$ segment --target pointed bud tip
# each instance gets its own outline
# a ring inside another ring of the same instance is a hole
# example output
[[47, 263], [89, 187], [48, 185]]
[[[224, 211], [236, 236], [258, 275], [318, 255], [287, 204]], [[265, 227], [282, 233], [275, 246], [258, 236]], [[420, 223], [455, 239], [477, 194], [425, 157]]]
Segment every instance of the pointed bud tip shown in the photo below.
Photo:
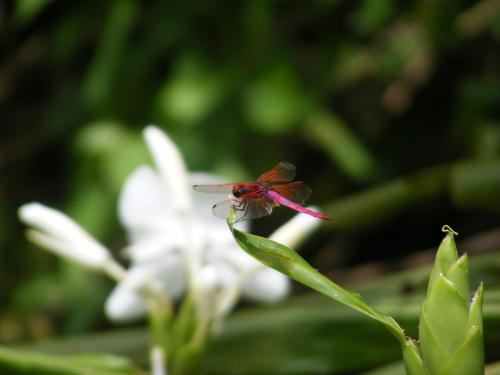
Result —
[[448, 225], [444, 225], [441, 230], [442, 230], [442, 232], [451, 234], [458, 237], [459, 233], [455, 231]]

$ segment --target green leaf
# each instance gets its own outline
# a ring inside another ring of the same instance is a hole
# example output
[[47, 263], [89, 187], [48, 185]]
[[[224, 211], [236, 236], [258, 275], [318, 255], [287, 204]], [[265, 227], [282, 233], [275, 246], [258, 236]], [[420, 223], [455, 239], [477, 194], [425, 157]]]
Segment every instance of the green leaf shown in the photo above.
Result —
[[251, 126], [255, 129], [263, 133], [273, 134], [282, 133], [291, 129], [300, 124], [310, 110], [311, 106], [311, 99], [307, 96], [307, 92], [303, 89], [297, 74], [287, 63], [280, 63], [270, 68], [250, 84], [245, 93], [244, 98], [244, 106], [245, 112]]
[[83, 98], [88, 105], [94, 109], [103, 110], [109, 105], [113, 98], [113, 85], [119, 77], [117, 74], [119, 65], [123, 63], [122, 57], [127, 45], [127, 39], [133, 27], [136, 14], [137, 14], [137, 3], [133, 0], [121, 0], [111, 2], [108, 16], [102, 37], [101, 37], [99, 45], [91, 63], [83, 84], [82, 91]]
[[380, 322], [395, 335], [398, 340], [403, 344], [405, 340], [404, 332], [394, 319], [377, 311], [366, 303], [363, 300], [359, 295], [348, 291], [338, 285], [320, 273], [306, 262], [300, 255], [293, 250], [283, 245], [268, 239], [240, 231], [233, 227], [230, 222], [229, 226], [236, 240], [240, 247], [252, 256], [266, 265], [279, 271], [299, 282], [336, 301], [352, 308]]
[[483, 292], [484, 290], [482, 282], [472, 298], [469, 308], [469, 321], [468, 323], [469, 327], [476, 326], [483, 330], [483, 315], [482, 311], [483, 297]]
[[[434, 285], [423, 305], [422, 314], [426, 319], [432, 332], [439, 342], [442, 349], [449, 355], [459, 346], [466, 333], [466, 328], [469, 315], [467, 300], [463, 298], [461, 294], [450, 281], [441, 275]], [[426, 337], [421, 335], [420, 339], [424, 344]]]
[[104, 354], [92, 354], [65, 356], [24, 351], [0, 347], [0, 373], [16, 374], [79, 375], [91, 375], [97, 373], [101, 375], [135, 375], [146, 373], [137, 368], [127, 359], [112, 355]]
[[356, 29], [364, 35], [372, 35], [380, 29], [395, 13], [395, 5], [393, 0], [362, 0], [359, 4], [352, 18], [352, 22]]
[[[463, 208], [483, 209], [488, 211], [498, 213], [500, 210], [500, 199], [498, 199], [500, 188], [500, 160], [495, 159], [484, 161], [470, 161], [457, 163], [453, 166], [450, 181], [450, 193], [452, 200], [458, 207]], [[478, 97], [477, 91], [474, 91], [474, 96]], [[497, 90], [499, 85], [496, 85]]]
[[203, 342], [194, 341], [194, 342], [189, 343], [182, 347], [180, 349], [177, 353], [175, 360], [171, 369], [172, 375], [187, 375], [185, 374], [195, 375], [201, 373], [202, 369], [203, 361], [205, 354], [205, 346]]
[[447, 364], [443, 369], [443, 374], [464, 375], [480, 375], [484, 374], [484, 364], [483, 335], [479, 327], [474, 327], [464, 341], [460, 348], [458, 348], [450, 358]]
[[[439, 278], [441, 274], [446, 275], [450, 269], [457, 260], [458, 254], [452, 232], [448, 232], [448, 233], [442, 241], [439, 247], [437, 252], [433, 269], [429, 280], [428, 291], [430, 291], [437, 278]], [[448, 231], [444, 226], [442, 231]]]
[[[138, 165], [149, 163], [149, 154], [140, 135], [135, 132], [128, 131], [125, 125], [118, 121], [104, 119], [100, 119], [86, 124], [86, 125], [78, 134], [75, 145], [79, 153], [78, 157], [85, 160], [87, 165], [83, 173], [89, 173], [89, 169], [96, 167], [100, 169], [96, 172], [103, 176], [102, 177], [107, 189], [111, 189], [112, 192], [119, 192], [124, 181], [132, 171], [136, 169]], [[89, 185], [88, 180], [95, 180], [95, 177], [90, 177], [86, 174], [78, 177], [77, 185]], [[109, 190], [106, 195], [109, 201]]]
[[17, 0], [15, 3], [15, 18], [17, 22], [24, 24], [29, 22], [44, 10], [53, 0]]
[[325, 152], [342, 170], [352, 178], [358, 181], [366, 181], [372, 179], [379, 174], [380, 170], [379, 166], [372, 154], [359, 138], [350, 129], [348, 125], [332, 113], [324, 111], [318, 111], [309, 118], [306, 131], [307, 137], [325, 151]]
[[168, 353], [170, 341], [169, 333], [170, 335], [173, 313], [170, 301], [150, 298], [147, 300], [148, 312], [148, 318], [149, 326], [152, 338], [153, 346], [157, 346], [163, 349], [164, 353]]
[[168, 352], [169, 358], [169, 363], [174, 362], [178, 351], [190, 341], [195, 331], [198, 320], [196, 313], [196, 307], [194, 303], [194, 299], [190, 296], [187, 296], [182, 302], [181, 306], [177, 314], [171, 329], [171, 336], [169, 342], [169, 348]]
[[172, 73], [159, 89], [157, 100], [158, 108], [166, 121], [171, 122], [185, 126], [193, 126], [197, 125], [220, 103], [227, 91], [228, 81], [226, 74], [211, 66], [210, 63], [199, 58], [190, 56], [179, 59], [174, 68]]
[[[206, 361], [207, 374], [222, 375], [314, 374], [359, 373], [363, 370], [401, 359], [400, 347], [383, 325], [375, 324], [363, 315], [355, 313], [349, 308], [312, 291], [288, 298], [280, 303], [268, 306], [256, 305], [239, 309], [229, 316], [220, 335], [216, 336], [209, 346]], [[421, 301], [425, 295], [424, 283], [429, 273], [429, 266], [424, 266], [380, 278], [371, 279], [356, 286], [371, 305], [389, 314], [409, 328], [407, 333], [415, 338]], [[144, 328], [129, 328], [94, 334], [81, 335], [22, 345], [22, 349], [65, 354], [84, 351], [111, 352], [130, 358], [145, 368], [149, 364], [148, 350], [149, 335]], [[494, 291], [490, 286], [484, 296], [485, 323], [488, 327], [485, 336], [487, 352], [492, 359], [500, 345], [500, 289]], [[500, 252], [479, 255], [471, 258], [471, 273], [488, 278], [490, 283], [498, 283], [500, 275], [496, 274], [496, 280], [485, 275], [496, 270], [490, 265], [500, 260]], [[397, 293], [410, 285], [415, 285], [416, 289], [408, 293]], [[401, 364], [399, 375], [404, 375], [404, 365]], [[385, 375], [390, 372], [378, 372]]]
[[82, 365], [97, 368], [101, 370], [105, 370], [122, 372], [127, 373], [133, 368], [131, 361], [127, 358], [111, 354], [103, 353], [79, 353], [81, 354], [76, 354], [70, 357]]
[[455, 287], [464, 299], [468, 299], [471, 294], [469, 282], [469, 263], [467, 254], [463, 254], [458, 260], [455, 264], [453, 264], [446, 275], [446, 277]]
[[295, 251], [283, 245], [271, 240], [237, 230], [233, 227], [234, 209], [228, 217], [228, 224], [238, 245], [249, 254], [266, 265], [279, 271], [299, 282], [336, 301], [360, 312], [379, 322], [397, 338], [400, 344], [403, 355], [412, 374], [425, 374], [425, 370], [419, 353], [411, 340], [405, 336], [404, 331], [393, 318], [378, 311], [369, 305], [357, 294], [347, 291], [320, 273], [310, 265]]
[[441, 344], [435, 335], [424, 313], [422, 312], [420, 317], [419, 326], [419, 345], [425, 365], [430, 374], [439, 374], [444, 365], [443, 360], [447, 358], [445, 350], [441, 346]]

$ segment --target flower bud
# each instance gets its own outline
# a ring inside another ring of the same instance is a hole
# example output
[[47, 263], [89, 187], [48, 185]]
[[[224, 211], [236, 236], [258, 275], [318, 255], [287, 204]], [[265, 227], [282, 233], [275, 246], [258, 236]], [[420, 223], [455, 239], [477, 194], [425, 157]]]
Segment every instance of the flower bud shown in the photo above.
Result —
[[25, 224], [29, 225], [35, 229], [28, 230], [27, 235], [31, 241], [48, 250], [58, 255], [68, 259], [82, 264], [94, 269], [99, 269], [106, 270], [113, 261], [111, 256], [107, 249], [91, 236], [76, 223], [64, 214], [58, 211], [38, 203], [29, 203], [20, 207], [19, 212], [19, 217]]
[[438, 250], [429, 282], [427, 296], [422, 306], [419, 329], [420, 341], [420, 346], [425, 366], [430, 374], [454, 374], [459, 375], [484, 374], [484, 357], [482, 315], [481, 309], [483, 286], [479, 287], [471, 299], [470, 292], [467, 254], [459, 258], [454, 240], [454, 232], [448, 227], [443, 227], [444, 231], [448, 232]]

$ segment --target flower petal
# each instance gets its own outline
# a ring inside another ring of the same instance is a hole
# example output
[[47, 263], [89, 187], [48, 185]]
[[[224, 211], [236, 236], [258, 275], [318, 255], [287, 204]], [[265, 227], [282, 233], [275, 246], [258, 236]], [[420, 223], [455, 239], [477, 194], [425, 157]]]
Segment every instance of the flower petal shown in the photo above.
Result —
[[204, 254], [203, 254], [205, 262], [212, 263], [223, 262], [229, 265], [240, 273], [242, 273], [260, 266], [262, 264], [246, 253], [240, 250], [234, 241], [225, 243], [221, 242], [214, 242], [213, 246], [206, 248]]
[[[299, 213], [272, 233], [269, 239], [280, 243], [292, 248], [298, 247], [312, 232], [318, 228], [321, 223], [321, 221], [311, 216]], [[320, 212], [316, 207], [310, 206], [309, 209]]]
[[106, 314], [112, 321], [129, 321], [138, 319], [144, 316], [146, 312], [146, 307], [141, 292], [141, 287], [147, 282], [153, 282], [172, 299], [177, 299], [184, 291], [186, 287], [186, 277], [184, 267], [181, 256], [174, 254], [169, 254], [155, 260], [132, 267], [125, 278], [114, 290], [106, 302]]
[[189, 183], [187, 170], [185, 166], [183, 158], [179, 150], [172, 140], [162, 131], [158, 127], [150, 125], [144, 131], [144, 138], [149, 147], [152, 156], [158, 169], [160, 175], [163, 182], [167, 188], [167, 194], [171, 195], [173, 205], [178, 212], [184, 214], [190, 214], [192, 209], [191, 194], [191, 187]]
[[146, 166], [142, 166], [133, 171], [126, 181], [120, 195], [118, 210], [119, 219], [128, 231], [131, 241], [136, 242], [150, 238], [151, 233], [162, 231], [165, 227], [169, 227], [175, 224], [176, 220], [174, 208], [157, 173], [150, 167]]
[[124, 249], [124, 254], [129, 257], [134, 265], [145, 263], [152, 261], [160, 260], [162, 256], [166, 256], [170, 253], [180, 254], [184, 243], [183, 238], [179, 235], [179, 231], [175, 232], [165, 231], [165, 233], [157, 235], [156, 234], [152, 235], [145, 239], [128, 246]]
[[38, 203], [31, 203], [20, 206], [19, 213], [20, 219], [26, 224], [31, 226], [37, 230], [28, 231], [30, 239], [48, 250], [52, 251], [58, 255], [85, 265], [95, 269], [104, 268], [112, 259], [108, 250], [97, 241], [75, 222], [64, 214], [58, 211]]
[[199, 271], [194, 280], [194, 290], [196, 297], [196, 306], [200, 319], [207, 321], [211, 321], [214, 317], [218, 303], [218, 290], [220, 287], [220, 281], [217, 268], [211, 265], [204, 265]]
[[290, 280], [282, 274], [272, 269], [262, 266], [262, 268], [249, 277], [243, 282], [242, 289], [242, 293], [243, 297], [256, 302], [270, 303], [278, 301], [284, 298], [289, 294], [290, 288]]

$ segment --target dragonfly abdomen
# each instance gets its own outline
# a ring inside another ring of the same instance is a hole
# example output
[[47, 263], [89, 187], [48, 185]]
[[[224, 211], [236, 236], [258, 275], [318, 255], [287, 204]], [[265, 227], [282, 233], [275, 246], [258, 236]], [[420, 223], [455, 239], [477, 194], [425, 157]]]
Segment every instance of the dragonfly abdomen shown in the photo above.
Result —
[[287, 207], [301, 213], [307, 214], [314, 217], [327, 220], [331, 218], [327, 215], [313, 211], [305, 207], [304, 207], [297, 203], [293, 202], [276, 192], [272, 190], [268, 190], [266, 193], [267, 196], [274, 201], [279, 204]]

